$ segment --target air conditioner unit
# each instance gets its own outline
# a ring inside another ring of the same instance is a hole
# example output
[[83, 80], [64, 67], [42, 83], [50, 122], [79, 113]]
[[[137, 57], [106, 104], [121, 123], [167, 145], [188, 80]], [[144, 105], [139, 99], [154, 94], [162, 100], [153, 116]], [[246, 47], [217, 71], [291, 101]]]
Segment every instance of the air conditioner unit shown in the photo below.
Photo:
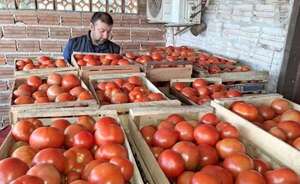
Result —
[[201, 4], [203, 0], [147, 0], [147, 17], [150, 23], [164, 23], [176, 25], [177, 24], [183, 25], [194, 24], [199, 24], [201, 21], [201, 14], [202, 4]]

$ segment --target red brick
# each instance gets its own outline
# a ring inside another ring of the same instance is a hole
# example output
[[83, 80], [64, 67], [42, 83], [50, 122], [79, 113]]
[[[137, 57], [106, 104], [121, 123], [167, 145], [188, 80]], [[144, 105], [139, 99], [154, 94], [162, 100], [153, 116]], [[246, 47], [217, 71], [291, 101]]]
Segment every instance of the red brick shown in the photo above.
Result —
[[30, 38], [48, 38], [49, 36], [49, 28], [45, 27], [36, 27], [28, 26], [26, 29], [27, 37]]
[[40, 45], [41, 51], [46, 52], [61, 52], [62, 50], [62, 43], [58, 41], [52, 41], [46, 40], [42, 40], [40, 43]]
[[91, 25], [90, 24], [90, 20], [93, 14], [94, 13], [89, 13], [86, 12], [82, 13], [82, 25], [87, 26]]
[[131, 51], [136, 51], [140, 50], [140, 43], [138, 42], [123, 42], [122, 45], [122, 51], [125, 52], [130, 50]]
[[50, 27], [50, 38], [65, 39], [71, 38], [70, 37], [70, 28], [54, 27]]
[[1, 52], [12, 52], [16, 51], [16, 42], [13, 40], [5, 40], [1, 39], [0, 42], [0, 48]]
[[6, 79], [11, 78], [9, 79], [13, 78], [14, 74], [14, 67], [10, 66], [6, 66], [8, 67], [0, 67], [0, 71], [1, 75], [0, 74], [0, 79]]
[[72, 37], [76, 37], [87, 34], [89, 30], [89, 28], [87, 27], [83, 28], [72, 28], [71, 38]]
[[165, 42], [141, 42], [141, 49], [144, 50], [148, 50], [154, 47], [164, 47], [165, 46]]
[[33, 11], [22, 11], [20, 12], [15, 12], [15, 21], [17, 22], [21, 22], [27, 25], [34, 25], [38, 24], [38, 21], [36, 13]]
[[144, 41], [148, 40], [148, 31], [146, 30], [131, 30], [131, 40], [146, 40]]
[[3, 34], [4, 38], [25, 38], [26, 36], [26, 27], [24, 26], [4, 26], [3, 29]]
[[0, 12], [0, 24], [14, 24], [14, 17], [12, 13], [10, 12], [9, 12], [3, 11], [5, 12]]
[[165, 32], [161, 31], [152, 30], [148, 32], [149, 36], [149, 40], [151, 41], [152, 40], [156, 41], [159, 40], [165, 40]]
[[71, 26], [78, 26], [82, 25], [82, 22], [81, 13], [77, 12], [70, 12], [68, 13], [63, 13], [61, 16], [61, 23], [62, 25]]
[[114, 40], [130, 40], [130, 29], [113, 29], [112, 34]]
[[[40, 25], [59, 25], [60, 23], [60, 18], [59, 14], [57, 14], [49, 13], [49, 11], [48, 11], [44, 13], [40, 12], [38, 14], [38, 21]], [[56, 11], [54, 12], [56, 13]]]
[[138, 24], [140, 23], [140, 19], [139, 15], [129, 15], [123, 14], [122, 17], [122, 22], [123, 24], [121, 25], [126, 24]]
[[17, 41], [17, 50], [20, 52], [36, 52], [40, 51], [39, 41], [37, 40], [21, 40]]

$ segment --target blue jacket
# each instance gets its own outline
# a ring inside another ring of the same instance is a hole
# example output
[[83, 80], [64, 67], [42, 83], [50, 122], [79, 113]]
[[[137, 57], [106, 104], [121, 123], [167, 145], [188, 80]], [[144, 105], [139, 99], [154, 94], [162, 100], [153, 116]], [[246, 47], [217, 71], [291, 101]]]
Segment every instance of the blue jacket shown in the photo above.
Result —
[[90, 30], [87, 35], [84, 35], [82, 36], [69, 39], [69, 40], [63, 52], [64, 59], [71, 63], [71, 56], [74, 51], [77, 52], [82, 52], [101, 53], [115, 53], [119, 54], [120, 52], [120, 46], [108, 40], [102, 44], [97, 46], [92, 44], [92, 41], [90, 37]]

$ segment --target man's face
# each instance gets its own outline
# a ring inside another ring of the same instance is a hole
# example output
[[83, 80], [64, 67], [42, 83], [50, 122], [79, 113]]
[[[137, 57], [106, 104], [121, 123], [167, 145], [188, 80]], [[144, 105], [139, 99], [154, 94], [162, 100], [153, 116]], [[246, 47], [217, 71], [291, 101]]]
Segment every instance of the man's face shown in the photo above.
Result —
[[100, 20], [99, 20], [92, 24], [92, 23], [90, 24], [91, 28], [91, 32], [92, 38], [94, 43], [98, 45], [103, 43], [107, 40], [110, 39], [111, 32], [112, 28], [112, 25], [109, 25], [105, 23]]

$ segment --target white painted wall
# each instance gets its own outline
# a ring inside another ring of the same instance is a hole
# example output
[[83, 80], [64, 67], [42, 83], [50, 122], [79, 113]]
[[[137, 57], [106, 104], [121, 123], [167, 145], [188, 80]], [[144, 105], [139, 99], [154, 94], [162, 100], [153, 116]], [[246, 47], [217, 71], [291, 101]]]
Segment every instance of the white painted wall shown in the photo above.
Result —
[[188, 31], [182, 34], [175, 36], [171, 33], [174, 31], [170, 27], [167, 32], [167, 45], [190, 45], [213, 53], [222, 55], [239, 60], [251, 66], [257, 70], [266, 70], [270, 72], [269, 91], [275, 93], [281, 64], [283, 59], [283, 55], [287, 32], [290, 14], [292, 6], [292, 1], [286, 0], [211, 0], [205, 15], [204, 19], [207, 24], [207, 30], [199, 36], [195, 37]]

